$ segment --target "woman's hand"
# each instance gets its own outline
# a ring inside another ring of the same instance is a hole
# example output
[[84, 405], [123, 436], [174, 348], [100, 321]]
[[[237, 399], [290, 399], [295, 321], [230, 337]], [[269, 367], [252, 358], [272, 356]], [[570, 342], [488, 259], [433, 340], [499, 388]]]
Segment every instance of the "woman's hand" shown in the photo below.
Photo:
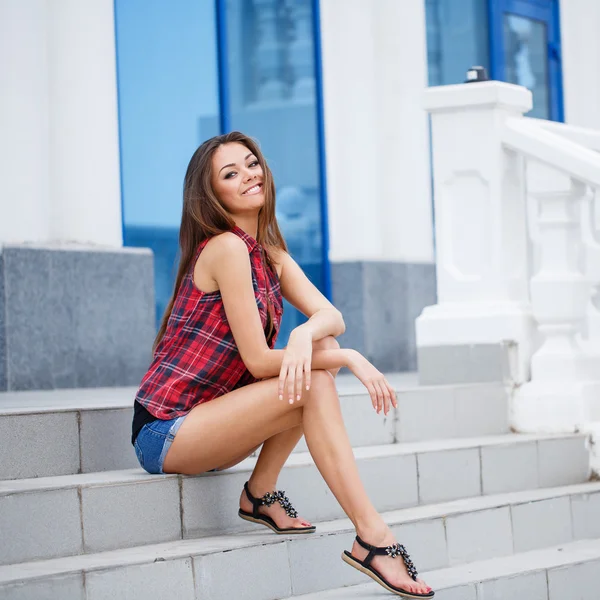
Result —
[[291, 331], [289, 341], [284, 353], [281, 369], [279, 376], [279, 399], [282, 400], [286, 392], [290, 404], [301, 399], [303, 380], [305, 381], [306, 390], [310, 389], [311, 382], [312, 342], [312, 335], [310, 329], [300, 326]]
[[348, 367], [351, 371], [365, 386], [369, 392], [374, 409], [375, 409], [379, 415], [383, 407], [384, 414], [387, 415], [391, 407], [397, 408], [397, 401], [395, 391], [386, 379], [384, 375], [380, 372], [366, 359], [359, 353], [355, 351], [351, 351], [348, 363]]

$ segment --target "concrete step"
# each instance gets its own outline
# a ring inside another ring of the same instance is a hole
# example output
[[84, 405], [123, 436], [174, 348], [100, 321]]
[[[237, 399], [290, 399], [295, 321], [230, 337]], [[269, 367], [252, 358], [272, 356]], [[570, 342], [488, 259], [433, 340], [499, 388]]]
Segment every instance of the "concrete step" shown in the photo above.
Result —
[[[340, 560], [341, 551], [351, 547], [353, 532], [350, 521], [343, 519], [319, 524], [317, 533], [310, 536], [278, 536], [269, 532], [184, 540], [77, 556], [17, 564], [0, 567], [0, 598], [13, 600], [51, 598], [92, 600], [118, 598], [151, 600], [175, 597], [181, 600], [196, 598], [270, 600], [364, 583], [366, 577]], [[384, 513], [384, 518], [407, 547], [420, 571], [446, 569], [475, 560], [493, 560], [492, 564], [502, 565], [502, 558], [536, 549], [600, 536], [600, 482], [573, 486], [475, 498]], [[451, 573], [463, 572], [452, 568], [441, 582], [432, 575], [426, 576], [435, 587], [454, 580], [454, 588], [467, 585], [460, 577], [451, 581]], [[138, 529], [146, 526], [139, 509]], [[20, 541], [9, 532], [6, 537], [14, 544]], [[521, 556], [515, 556], [514, 565], [525, 564]], [[514, 594], [502, 598], [538, 597]], [[573, 562], [582, 563], [583, 556], [579, 553]], [[591, 544], [596, 557], [600, 547]], [[568, 564], [571, 555], [565, 552], [563, 556]], [[580, 596], [566, 595], [560, 597], [576, 599]], [[478, 574], [472, 583], [481, 578]]]
[[[600, 539], [580, 541], [535, 551], [521, 553], [508, 557], [479, 561], [465, 565], [424, 573], [423, 577], [436, 591], [435, 599], [442, 600], [596, 600], [600, 597]], [[292, 597], [296, 600], [380, 600], [393, 597], [377, 584], [370, 583]]]
[[[0, 480], [75, 474], [133, 468], [139, 466], [130, 442], [133, 398], [136, 388], [107, 388], [0, 393]], [[364, 388], [354, 377], [340, 375], [338, 383], [345, 421], [354, 447], [392, 443], [501, 434], [509, 431], [507, 392], [501, 384], [417, 387], [415, 374], [392, 374], [388, 377], [398, 391], [399, 409], [384, 417], [374, 412]], [[307, 451], [303, 440], [298, 447], [298, 451]]]
[[[239, 495], [257, 459], [251, 458], [229, 470], [195, 477], [151, 476], [140, 469], [0, 482], [0, 531], [20, 543], [0, 546], [0, 564], [55, 557], [84, 552], [95, 552], [152, 543], [256, 529], [254, 525], [237, 518]], [[390, 445], [354, 449], [361, 476], [378, 512], [468, 497], [580, 483], [589, 478], [589, 458], [584, 435], [508, 435], [502, 436]], [[285, 489], [300, 513], [315, 522], [343, 517], [343, 512], [322, 479], [309, 454], [299, 453], [291, 456], [280, 478], [280, 488]]]

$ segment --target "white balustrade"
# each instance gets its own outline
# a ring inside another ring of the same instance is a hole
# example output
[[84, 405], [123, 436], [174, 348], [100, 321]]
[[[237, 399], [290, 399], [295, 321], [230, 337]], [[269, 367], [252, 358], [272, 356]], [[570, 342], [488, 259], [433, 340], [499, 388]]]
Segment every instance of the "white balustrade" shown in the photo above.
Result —
[[529, 377], [534, 323], [529, 300], [529, 282], [524, 182], [524, 162], [520, 155], [503, 147], [502, 136], [505, 121], [532, 109], [532, 94], [523, 87], [495, 82], [429, 88], [426, 92], [425, 104], [431, 115], [434, 182], [437, 284], [438, 304], [426, 308], [415, 324], [418, 347], [482, 344], [500, 344], [508, 340], [516, 344], [518, 355], [515, 379], [524, 383]]
[[[593, 210], [600, 197], [600, 133], [521, 116], [531, 102], [526, 89], [498, 82], [487, 82], [427, 90], [426, 103], [432, 117], [439, 305], [427, 308], [417, 322], [417, 344], [462, 344], [512, 340], [519, 346], [520, 371], [515, 381], [510, 421], [517, 431], [589, 431], [600, 445], [600, 250], [597, 213]], [[595, 468], [600, 472], [600, 448], [594, 455]]]

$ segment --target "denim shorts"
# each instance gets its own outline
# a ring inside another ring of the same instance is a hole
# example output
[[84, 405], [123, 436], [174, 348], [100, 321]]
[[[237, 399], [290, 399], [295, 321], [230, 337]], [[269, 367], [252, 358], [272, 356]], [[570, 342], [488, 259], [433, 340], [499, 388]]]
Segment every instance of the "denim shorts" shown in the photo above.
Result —
[[139, 462], [143, 469], [152, 474], [164, 474], [163, 468], [164, 460], [177, 432], [187, 415], [168, 420], [158, 420], [145, 424], [139, 432], [134, 444], [135, 451]]

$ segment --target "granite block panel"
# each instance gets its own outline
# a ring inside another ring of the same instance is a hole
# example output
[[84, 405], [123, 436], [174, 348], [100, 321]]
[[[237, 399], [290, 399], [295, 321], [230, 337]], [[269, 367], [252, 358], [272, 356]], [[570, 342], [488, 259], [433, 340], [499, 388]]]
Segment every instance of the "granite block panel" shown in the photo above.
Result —
[[178, 478], [169, 479], [151, 480], [133, 484], [83, 487], [81, 491], [85, 551], [89, 553], [182, 539]]
[[509, 400], [507, 390], [503, 383], [490, 383], [482, 385], [467, 385], [454, 388], [458, 437], [466, 437], [503, 434], [510, 432], [509, 417]]
[[159, 600], [173, 598], [180, 600], [196, 600], [192, 559], [188, 559], [160, 561], [143, 565], [134, 565], [102, 571], [93, 571], [86, 574], [86, 587], [87, 593], [86, 600], [115, 600], [120, 598], [128, 600]]
[[5, 415], [0, 418], [0, 479], [15, 479], [75, 474], [79, 472], [80, 462], [79, 432], [76, 412], [61, 412], [23, 415]]
[[417, 264], [397, 262], [363, 261], [331, 264], [334, 305], [343, 313], [347, 327], [346, 332], [340, 339], [341, 346], [354, 348], [362, 353], [380, 369], [387, 371], [406, 371], [416, 369], [416, 350], [414, 322], [425, 306], [435, 303], [435, 266], [431, 264]]
[[213, 474], [193, 478], [183, 477], [181, 483], [183, 526], [183, 535], [185, 539], [232, 532], [256, 530], [257, 526], [240, 519], [237, 515], [239, 508], [239, 499], [244, 484], [248, 479], [250, 473], [230, 471], [227, 475]]
[[365, 575], [344, 562], [340, 559], [341, 551], [346, 550], [351, 550], [354, 538], [353, 533], [349, 532], [344, 534], [324, 536], [322, 537], [316, 534], [303, 538], [293, 538], [288, 542], [293, 596], [305, 594], [362, 583], [365, 583]]
[[586, 439], [581, 435], [568, 438], [543, 440], [538, 441], [538, 455], [540, 474], [540, 487], [554, 487], [582, 483], [588, 480], [590, 473], [590, 459], [589, 452], [586, 447]]
[[449, 559], [450, 565], [460, 564], [511, 555], [513, 551], [510, 512], [508, 506], [496, 509], [486, 510], [452, 516], [446, 519], [446, 529]]
[[342, 396], [341, 405], [344, 422], [353, 447], [389, 444], [394, 442], [395, 434], [396, 409], [392, 408], [387, 417], [382, 413], [378, 415], [373, 408], [368, 394], [352, 396]]
[[408, 356], [408, 370], [416, 372], [418, 364], [417, 357], [415, 321], [421, 314], [425, 307], [437, 304], [437, 289], [436, 266], [434, 263], [409, 263], [406, 270], [407, 286], [406, 307], [409, 326], [407, 329], [406, 347]]
[[451, 387], [442, 387], [438, 389], [424, 389], [400, 391], [397, 395], [398, 402], [397, 441], [402, 442], [410, 442], [450, 438], [456, 437], [458, 427], [456, 421], [454, 395]]
[[448, 566], [448, 557], [444, 519], [429, 519], [393, 526], [392, 531], [399, 543], [403, 544], [408, 550], [415, 565], [418, 565], [419, 572], [441, 569]]
[[0, 496], [0, 528], [2, 543], [0, 543], [0, 564], [9, 564], [76, 554], [82, 552], [82, 538], [77, 489], [47, 491], [39, 493], [23, 493]]
[[600, 538], [600, 493], [594, 494], [585, 494], [571, 497], [571, 507], [573, 523], [573, 535], [575, 540], [585, 539]]
[[518, 505], [511, 507], [514, 547], [515, 553], [519, 553], [569, 542], [573, 540], [573, 534], [571, 520], [570, 497], [561, 497], [542, 501]]
[[6, 337], [6, 319], [5, 315], [6, 311], [4, 277], [4, 259], [1, 249], [0, 252], [0, 391], [7, 391], [7, 360]]
[[149, 363], [152, 343], [155, 332], [152, 256], [149, 251], [128, 249], [102, 250], [79, 249], [73, 250], [19, 246], [7, 246], [3, 250], [6, 324], [5, 328], [8, 372], [7, 389], [14, 390], [137, 385]]
[[530, 489], [535, 489], [539, 487], [537, 452], [537, 445], [535, 441], [530, 443], [520, 443], [481, 447], [482, 475], [483, 494], [497, 494]]
[[479, 449], [475, 448], [448, 450], [444, 452], [426, 452], [418, 455], [419, 498], [421, 504], [437, 503], [462, 498], [481, 495], [481, 485]]
[[408, 322], [406, 302], [407, 295], [406, 265], [402, 263], [370, 262], [364, 264], [364, 285], [366, 358], [383, 371], [397, 371], [397, 365], [404, 365], [403, 370], [410, 370], [410, 357], [407, 351], [407, 338], [409, 329], [414, 329], [414, 322]]
[[546, 572], [538, 572], [510, 577], [505, 577], [489, 581], [482, 582], [477, 584], [478, 598], [489, 600], [504, 600], [512, 598], [525, 598], [528, 600], [548, 600], [548, 593], [546, 577]]
[[549, 600], [597, 600], [600, 586], [600, 560], [594, 560], [579, 564], [572, 564], [562, 567], [553, 569], [549, 569], [547, 574], [549, 594]]
[[69, 575], [55, 576], [41, 580], [26, 581], [18, 583], [0, 587], [0, 600], [55, 600], [59, 599], [68, 600], [87, 600], [84, 587], [83, 578], [83, 574]]
[[[446, 588], [437, 592], [435, 597], [441, 600], [478, 600], [475, 584], [468, 584], [468, 585]], [[432, 581], [427, 581], [428, 585], [431, 585]]]
[[290, 566], [286, 544], [284, 542], [268, 545], [262, 545], [224, 552], [216, 552], [203, 556], [193, 557], [197, 598], [202, 599], [229, 599], [276, 600], [289, 597], [292, 591], [290, 583]]
[[333, 303], [343, 314], [346, 326], [346, 332], [338, 338], [341, 346], [355, 349], [363, 354], [366, 350], [365, 343], [365, 314], [363, 271], [363, 262], [335, 263], [331, 262], [331, 279]]
[[125, 409], [85, 411], [80, 412], [81, 444], [81, 467], [83, 473], [136, 468], [140, 466], [133, 447], [130, 442], [133, 408]]
[[466, 383], [476, 383], [499, 382], [505, 381], [510, 375], [508, 369], [509, 361], [508, 357], [509, 346], [501, 343], [494, 344], [451, 345], [435, 346], [422, 346], [417, 349], [418, 359], [419, 380], [421, 385], [436, 385]]

